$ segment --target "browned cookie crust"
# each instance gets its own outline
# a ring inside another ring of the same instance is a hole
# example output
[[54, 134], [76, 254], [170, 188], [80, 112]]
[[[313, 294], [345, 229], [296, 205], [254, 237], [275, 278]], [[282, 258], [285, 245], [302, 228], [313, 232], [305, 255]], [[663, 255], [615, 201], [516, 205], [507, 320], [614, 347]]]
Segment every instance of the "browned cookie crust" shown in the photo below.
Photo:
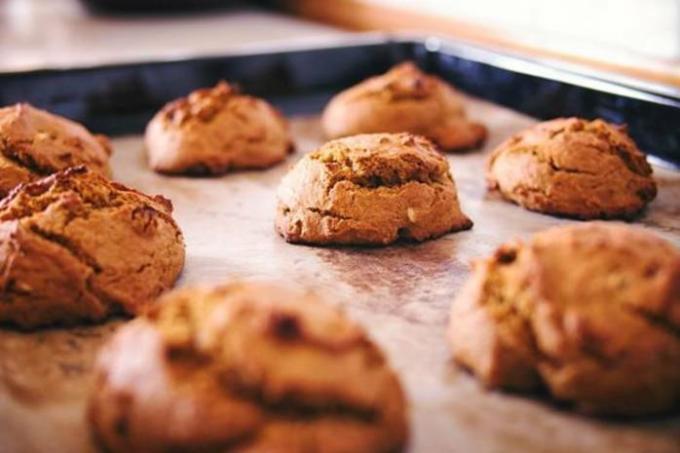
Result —
[[593, 413], [630, 416], [660, 413], [677, 408], [680, 402], [680, 252], [670, 244], [643, 230], [616, 224], [590, 223], [547, 230], [537, 234], [530, 241], [505, 244], [490, 258], [476, 262], [472, 277], [453, 303], [450, 318], [449, 337], [455, 359], [472, 370], [487, 387], [529, 391], [545, 386], [554, 398], [574, 404], [577, 409]]
[[107, 138], [102, 135], [93, 135], [81, 125], [62, 117], [35, 108], [27, 104], [18, 104], [0, 109], [0, 198], [4, 197], [15, 187], [21, 183], [33, 181], [61, 170], [82, 164], [105, 176], [110, 176], [108, 160], [112, 150]]
[[209, 174], [222, 174], [232, 169], [265, 168], [280, 162], [294, 149], [287, 123], [281, 114], [264, 100], [242, 94], [224, 81], [212, 88], [196, 90], [186, 97], [167, 104], [151, 121], [147, 127], [145, 138], [150, 166], [158, 172], [166, 173], [204, 175]]
[[10, 323], [27, 329], [54, 323], [72, 324], [81, 321], [98, 321], [117, 311], [136, 315], [162, 292], [172, 286], [183, 268], [184, 246], [181, 232], [171, 217], [172, 206], [168, 200], [160, 196], [150, 197], [108, 180], [84, 167], [75, 167], [35, 182], [19, 186], [0, 203], [0, 323]]
[[469, 120], [466, 116], [463, 98], [450, 85], [437, 77], [428, 75], [419, 70], [413, 63], [409, 62], [396, 66], [386, 73], [369, 79], [339, 94], [332, 99], [324, 111], [322, 121], [325, 132], [329, 137], [334, 138], [365, 133], [396, 132], [408, 132], [428, 137], [444, 150], [449, 151], [479, 147], [484, 141], [488, 132], [482, 124]]
[[398, 379], [387, 363], [382, 353], [358, 325], [333, 306], [321, 302], [316, 295], [280, 284], [251, 282], [229, 284], [212, 288], [189, 288], [176, 291], [163, 297], [146, 316], [137, 319], [121, 329], [101, 353], [96, 368], [96, 381], [89, 407], [89, 422], [99, 442], [111, 452], [154, 452], [181, 451], [315, 453], [372, 453], [400, 451], [409, 437], [406, 404]]
[[330, 141], [317, 150], [303, 157], [283, 179], [277, 192], [278, 202], [276, 222], [277, 231], [288, 241], [317, 244], [362, 244], [385, 245], [400, 239], [421, 241], [451, 232], [470, 228], [473, 224], [460, 210], [455, 184], [449, 172], [448, 162], [428, 139], [408, 134], [366, 134]]
[[513, 136], [498, 147], [489, 158], [487, 169], [487, 177], [489, 188], [498, 190], [506, 198], [530, 210], [582, 219], [603, 218], [624, 218], [633, 216], [655, 198], [657, 189], [646, 157], [627, 134], [625, 126], [617, 126], [598, 120], [591, 121], [575, 118], [548, 121]]

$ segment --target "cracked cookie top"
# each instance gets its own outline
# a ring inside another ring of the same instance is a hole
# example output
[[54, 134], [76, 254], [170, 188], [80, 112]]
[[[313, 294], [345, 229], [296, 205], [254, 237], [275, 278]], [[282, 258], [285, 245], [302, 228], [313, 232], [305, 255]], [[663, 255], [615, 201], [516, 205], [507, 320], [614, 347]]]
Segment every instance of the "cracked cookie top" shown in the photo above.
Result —
[[641, 229], [615, 224], [592, 223], [545, 230], [527, 241], [504, 244], [491, 258], [476, 263], [472, 277], [452, 306], [449, 334], [455, 358], [475, 372], [487, 386], [524, 390], [536, 389], [545, 386], [556, 399], [571, 403], [581, 410], [602, 414], [639, 415], [668, 411], [680, 404], [680, 251], [667, 242]]
[[503, 196], [529, 209], [553, 214], [584, 218], [632, 217], [656, 196], [656, 185], [653, 179], [651, 166], [647, 163], [645, 154], [640, 151], [626, 132], [625, 126], [617, 126], [598, 119], [592, 121], [576, 118], [562, 118], [541, 123], [510, 138], [494, 150], [487, 163], [487, 178], [489, 187], [500, 191]]
[[[383, 75], [368, 79], [361, 85], [364, 89], [351, 92], [348, 99], [356, 99], [366, 97], [377, 97], [389, 102], [395, 102], [412, 99], [424, 99], [432, 96], [436, 96], [444, 83], [440, 78], [426, 74], [419, 69], [413, 62], [406, 62], [395, 66]], [[459, 103], [451, 106], [452, 113], [460, 115], [464, 114], [463, 104]]]
[[449, 182], [451, 178], [447, 159], [425, 138], [407, 133], [399, 134], [364, 134], [331, 141], [309, 155], [309, 159], [323, 163], [334, 181], [347, 180], [357, 185], [367, 187], [394, 186], [411, 182], [419, 182], [427, 184]]
[[205, 88], [196, 90], [185, 97], [169, 103], [161, 109], [160, 114], [164, 119], [177, 126], [181, 126], [189, 121], [204, 122], [212, 121], [220, 110], [226, 108], [229, 101], [241, 96], [237, 89], [221, 80], [214, 88]]
[[117, 208], [130, 203], [138, 203], [143, 200], [145, 205], [166, 219], [170, 223], [176, 227], [174, 220], [170, 216], [173, 210], [171, 201], [160, 195], [150, 196], [113, 181], [108, 181], [83, 166], [70, 168], [46, 178], [16, 188], [7, 197], [0, 201], [0, 221], [15, 220], [42, 214], [51, 206], [59, 204], [66, 209], [77, 206], [85, 211], [70, 213], [74, 216], [81, 214], [86, 215], [89, 210], [112, 208]]
[[265, 168], [283, 160], [292, 149], [292, 142], [286, 121], [279, 112], [264, 100], [240, 93], [235, 87], [225, 82], [220, 82], [215, 87], [196, 90], [185, 97], [169, 103], [158, 112], [148, 125], [145, 136], [150, 166], [161, 173], [220, 174], [234, 168]]
[[362, 244], [385, 245], [400, 239], [421, 241], [454, 231], [470, 228], [472, 223], [460, 210], [455, 184], [450, 174], [447, 160], [428, 139], [408, 133], [395, 134], [366, 134], [333, 140], [302, 158], [282, 180], [277, 192], [278, 204], [276, 225], [279, 232], [287, 241], [326, 244]]
[[67, 119], [33, 107], [28, 104], [17, 104], [9, 107], [0, 108], [0, 196], [4, 196], [13, 188], [20, 183], [32, 181], [53, 173], [73, 166], [84, 165], [105, 176], [110, 175], [108, 160], [112, 150], [107, 138], [101, 135], [93, 135], [81, 125]]
[[[113, 451], [161, 451], [172, 449], [230, 448], [241, 451], [277, 451], [285, 446], [287, 451], [371, 452], [396, 451], [405, 443], [408, 431], [404, 398], [398, 381], [382, 354], [357, 324], [350, 320], [336, 307], [326, 304], [316, 294], [276, 283], [239, 282], [210, 288], [188, 288], [170, 293], [144, 317], [124, 328], [104, 351], [99, 359], [97, 387], [91, 402], [90, 420], [100, 440]], [[132, 360], [131, 348], [144, 354], [144, 361]], [[124, 407], [117, 406], [119, 395], [126, 395], [130, 403]], [[160, 429], [160, 423], [169, 423], [172, 429]], [[181, 439], [172, 435], [176, 430], [184, 433]], [[216, 417], [205, 427], [203, 420]], [[122, 423], [126, 426], [123, 431], [115, 428]], [[197, 412], [209, 417], [196, 417]]]
[[436, 143], [443, 149], [449, 151], [479, 146], [487, 136], [485, 126], [467, 119], [462, 97], [448, 84], [441, 79], [424, 73], [410, 61], [394, 67], [382, 75], [370, 78], [340, 93], [331, 100], [324, 111], [322, 121], [326, 134], [332, 138], [365, 133], [394, 132], [408, 132], [425, 136]]
[[162, 291], [172, 286], [183, 266], [184, 250], [182, 234], [171, 216], [172, 204], [161, 196], [151, 197], [106, 179], [83, 166], [71, 168], [34, 182], [18, 186], [0, 204], [0, 263], [2, 270], [0, 281], [0, 321], [30, 328], [48, 324], [99, 320], [112, 313], [138, 314]]

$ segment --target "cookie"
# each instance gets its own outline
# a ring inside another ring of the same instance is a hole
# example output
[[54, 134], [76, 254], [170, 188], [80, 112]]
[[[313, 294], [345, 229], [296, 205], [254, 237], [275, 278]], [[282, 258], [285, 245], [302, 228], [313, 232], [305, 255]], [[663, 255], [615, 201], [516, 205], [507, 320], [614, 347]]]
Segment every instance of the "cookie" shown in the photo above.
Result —
[[94, 135], [78, 123], [22, 103], [0, 109], [0, 198], [5, 197], [13, 188], [22, 183], [34, 181], [61, 170], [78, 165], [86, 165], [93, 171], [105, 176], [110, 176], [108, 161], [112, 150], [107, 138], [102, 135]]
[[357, 324], [350, 320], [336, 307], [325, 302], [316, 294], [279, 283], [265, 282], [234, 282], [220, 286], [187, 288], [168, 293], [145, 315], [124, 326], [102, 350], [95, 368], [95, 385], [90, 398], [88, 420], [98, 442], [110, 452], [217, 451], [251, 452], [339, 452], [400, 452], [408, 437], [407, 409], [400, 383], [382, 353]]
[[644, 230], [622, 225], [595, 222], [550, 229], [539, 233], [526, 242], [517, 241], [503, 245], [489, 258], [476, 262], [471, 277], [452, 305], [448, 334], [455, 360], [472, 371], [487, 387], [529, 392], [544, 388], [557, 400], [571, 404], [578, 410], [595, 414], [633, 416], [663, 413], [678, 407], [680, 398], [680, 251], [667, 242]]
[[222, 81], [213, 88], [195, 90], [187, 97], [167, 104], [148, 124], [145, 135], [145, 140], [150, 167], [158, 172], [172, 174], [219, 175], [233, 169], [244, 169], [267, 168], [283, 160], [294, 149], [287, 123], [281, 114], [264, 100], [239, 93], [234, 87]]
[[449, 163], [430, 141], [422, 137], [404, 133], [400, 134], [365, 134], [330, 141], [302, 158], [281, 181], [277, 194], [276, 230], [289, 242], [317, 244], [346, 244], [385, 245], [401, 239], [421, 241], [451, 232], [471, 228], [472, 222], [461, 212], [454, 181], [449, 172]]
[[510, 138], [495, 149], [487, 163], [487, 179], [489, 188], [500, 192], [503, 197], [533, 211], [581, 219], [608, 218], [628, 218], [634, 216], [655, 198], [657, 190], [650, 165], [646, 162], [646, 157], [627, 134], [625, 126], [616, 126], [599, 119], [592, 121], [576, 118], [563, 118], [541, 123]]
[[159, 294], [173, 285], [183, 267], [184, 249], [182, 234], [171, 216], [172, 206], [168, 200], [160, 196], [150, 197], [111, 181], [82, 166], [68, 169], [37, 181], [19, 186], [0, 202], [0, 323], [32, 328], [50, 324], [71, 324], [82, 322], [99, 321], [114, 313], [137, 314], [146, 308]]
[[383, 75], [370, 78], [336, 95], [329, 103], [323, 112], [322, 123], [327, 137], [334, 138], [366, 133], [388, 133], [409, 132], [427, 137], [445, 151], [452, 151], [479, 147], [484, 141], [488, 132], [484, 126], [467, 118], [463, 98], [453, 87], [440, 78], [423, 73], [411, 61], [396, 66]]

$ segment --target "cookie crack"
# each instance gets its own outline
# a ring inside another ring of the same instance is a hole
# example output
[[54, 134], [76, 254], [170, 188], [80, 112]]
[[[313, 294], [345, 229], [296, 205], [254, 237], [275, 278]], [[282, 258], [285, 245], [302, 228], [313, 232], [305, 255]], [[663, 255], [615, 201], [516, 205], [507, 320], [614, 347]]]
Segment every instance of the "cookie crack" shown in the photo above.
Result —
[[[625, 142], [621, 142], [615, 138], [609, 130], [605, 129], [599, 128], [591, 123], [587, 123], [583, 128], [576, 129], [575, 132], [582, 132], [598, 138], [606, 142], [608, 146], [602, 147], [593, 146], [600, 152], [616, 156], [621, 160], [625, 167], [633, 173], [645, 177], [651, 173], [651, 169], [644, 158], [639, 162], [636, 162], [634, 157], [637, 153], [635, 149], [629, 149], [629, 147]], [[566, 132], [563, 128], [562, 132]]]
[[[4, 221], [11, 220], [22, 220], [45, 212], [58, 203], [66, 201], [64, 196], [58, 196], [49, 200], [45, 203], [37, 203], [29, 207], [21, 205], [20, 209], [14, 209], [10, 208], [7, 212], [0, 214], [0, 220]], [[86, 214], [93, 211], [97, 211], [109, 209], [114, 209], [123, 206], [121, 202], [117, 201], [107, 205], [99, 205], [91, 203], [79, 196], [78, 197], [87, 209]], [[87, 218], [87, 215], [78, 215], [78, 213], [69, 211], [65, 226], [77, 218]]]
[[562, 173], [580, 175], [596, 176], [598, 173], [576, 168], [564, 167], [556, 164], [553, 158], [550, 158], [546, 161], [552, 171], [558, 173]]
[[330, 394], [327, 401], [323, 403], [307, 403], [300, 401], [300, 397], [294, 393], [273, 401], [265, 396], [261, 385], [251, 387], [243, 383], [236, 370], [225, 369], [213, 358], [222, 354], [221, 352], [209, 352], [198, 350], [194, 340], [185, 345], [168, 349], [167, 359], [171, 366], [205, 367], [222, 389], [226, 397], [248, 401], [259, 407], [264, 412], [270, 416], [281, 418], [293, 419], [297, 421], [311, 421], [325, 417], [345, 418], [366, 423], [377, 423], [383, 416], [382, 411], [375, 408], [358, 407], [344, 401], [341, 397]]
[[[547, 164], [552, 171], [570, 174], [575, 174], [597, 176], [601, 173], [594, 171], [590, 171], [580, 168], [575, 168], [558, 165], [552, 156], [545, 156], [540, 153], [536, 146], [519, 145], [505, 150], [501, 153], [497, 153], [491, 156], [489, 160], [489, 167], [493, 167], [498, 157], [502, 154], [507, 154], [514, 153], [518, 154], [525, 153], [531, 154], [539, 163]], [[598, 151], [612, 155], [616, 155], [623, 163], [626, 168], [636, 175], [645, 177], [649, 176], [649, 172], [640, 169], [635, 165], [630, 152], [622, 147], [612, 143], [609, 147], [603, 148], [595, 146], [589, 146]]]
[[[139, 274], [143, 273], [145, 270], [152, 266], [152, 263], [150, 262], [145, 262], [136, 268], [133, 272]], [[154, 260], [155, 256], [152, 255], [151, 260], [152, 261]]]
[[[500, 325], [507, 325], [512, 321], [518, 321], [522, 326], [521, 332], [527, 335], [522, 341], [528, 350], [522, 351], [505, 341], [504, 342], [507, 346], [514, 350], [526, 359], [530, 359], [532, 368], [536, 371], [538, 361], [543, 358], [547, 359], [539, 347], [537, 337], [531, 321], [531, 313], [526, 313], [519, 309], [515, 301], [521, 296], [514, 296], [510, 297], [505, 294], [503, 279], [498, 276], [493, 270], [489, 270], [489, 276], [484, 285], [482, 303], [486, 310], [490, 312], [496, 322]], [[496, 274], [494, 279], [491, 274]], [[531, 357], [526, 357], [528, 352]]]
[[[623, 304], [622, 309], [637, 318], [641, 319], [649, 325], [652, 329], [664, 331], [680, 341], [680, 327], [674, 325], [662, 316], [650, 312], [638, 307], [624, 306]], [[603, 368], [608, 369], [616, 368], [621, 358], [616, 356], [612, 357], [601, 351], [599, 346], [586, 342], [579, 344], [578, 351], [584, 356], [596, 363]], [[569, 363], [562, 364], [559, 360], [555, 359], [549, 364], [553, 367], [558, 368], [565, 366], [569, 366]]]
[[[300, 411], [289, 407], [278, 409], [271, 406], [257, 404], [266, 412], [269, 417], [282, 420], [296, 422], [310, 423], [328, 418], [348, 419], [353, 421], [371, 425], [380, 424], [382, 418], [377, 411], [371, 411], [371, 413], [358, 413], [354, 410], [348, 411], [344, 408], [333, 408], [315, 411], [304, 410]], [[256, 445], [259, 437], [266, 428], [268, 421], [266, 421], [247, 434], [231, 441], [226, 446], [231, 448], [242, 447], [247, 448], [252, 445]]]
[[323, 217], [328, 217], [335, 218], [341, 220], [355, 220], [354, 218], [334, 213], [332, 211], [311, 207], [306, 207], [305, 210], [313, 213]]
[[[10, 145], [8, 142], [3, 140], [0, 144], [0, 153], [3, 157], [16, 166], [21, 168], [37, 176], [46, 176], [54, 173], [57, 169], [50, 167], [43, 166], [38, 164], [33, 157], [26, 153], [22, 153], [16, 150], [15, 144]], [[31, 145], [31, 141], [19, 142], [24, 143]]]
[[118, 301], [112, 298], [106, 293], [100, 290], [94, 285], [92, 280], [104, 270], [95, 259], [85, 252], [66, 237], [55, 233], [43, 230], [35, 225], [30, 225], [30, 231], [43, 239], [59, 246], [80, 262], [90, 268], [93, 272], [85, 281], [87, 291], [97, 299], [98, 299], [102, 306], [106, 307], [107, 312], [112, 315], [124, 312], [123, 305]]
[[[84, 280], [85, 284], [85, 292], [93, 297], [93, 299], [97, 299], [100, 306], [111, 314], [115, 314], [121, 312], [121, 306], [119, 303], [100, 291], [93, 285], [92, 280], [101, 270], [100, 266], [88, 255], [83, 253], [66, 238], [43, 230], [34, 225], [29, 227], [29, 231], [42, 239], [58, 246], [94, 272]], [[17, 253], [21, 253], [19, 249], [13, 250], [11, 259], [2, 272], [2, 286], [0, 289], [4, 294], [12, 294], [25, 297], [33, 295], [30, 290], [22, 290], [16, 287], [12, 281], [8, 281], [8, 276], [13, 266], [14, 256]]]
[[379, 413], [376, 409], [360, 408], [337, 400], [333, 402], [319, 405], [309, 404], [305, 404], [301, 402], [294, 396], [285, 397], [275, 402], [267, 400], [260, 389], [247, 389], [233, 383], [223, 383], [226, 387], [227, 392], [248, 400], [262, 408], [267, 412], [283, 418], [292, 418], [296, 420], [307, 421], [324, 417], [339, 417], [357, 420], [367, 423], [374, 423], [379, 417]]
[[[379, 162], [362, 169], [358, 167], [364, 162], [357, 162], [348, 156], [335, 156], [311, 155], [310, 160], [317, 161], [323, 166], [329, 177], [331, 187], [340, 182], [347, 181], [364, 188], [393, 187], [413, 182], [428, 184], [442, 184], [448, 181], [450, 176], [439, 168], [426, 168], [429, 166], [417, 158], [411, 156], [398, 159], [399, 164], [388, 162]], [[403, 168], [413, 167], [410, 171]]]
[[17, 240], [16, 231], [10, 235], [7, 247], [8, 247], [6, 255], [7, 257], [2, 264], [2, 267], [0, 273], [0, 290], [4, 292], [11, 283], [11, 281], [9, 277], [14, 266], [14, 262], [20, 251], [20, 246]]
[[390, 183], [386, 184], [384, 183], [372, 184], [377, 181], [372, 181], [372, 183], [366, 184], [361, 181], [354, 180], [353, 178], [336, 178], [326, 188], [325, 195], [329, 195], [336, 185], [343, 182], [348, 182], [358, 188], [369, 190], [376, 190], [381, 188], [392, 189], [397, 189], [409, 184], [422, 184], [436, 189], [444, 187], [446, 181], [437, 180], [425, 181], [414, 179], [406, 180], [395, 183]]
[[161, 115], [167, 120], [181, 126], [188, 122], [193, 120], [204, 123], [209, 123], [222, 111], [226, 110], [229, 104], [235, 97], [243, 97], [235, 87], [221, 80], [215, 87], [201, 89], [197, 90], [185, 97], [166, 104], [161, 111]]
[[[67, 198], [71, 195], [77, 197], [85, 209], [78, 210], [77, 212], [68, 211], [68, 215], [63, 226], [67, 226], [73, 221], [77, 219], [87, 219], [92, 212], [97, 211], [114, 210], [125, 206], [125, 201], [121, 197], [114, 193], [110, 194], [105, 200], [90, 200], [82, 195], [78, 190], [73, 189], [58, 193], [44, 202], [37, 197], [33, 199], [37, 202], [29, 206], [20, 206], [17, 210], [12, 207], [0, 214], [0, 220], [4, 221], [9, 220], [22, 220], [45, 212], [50, 208], [59, 203], [63, 202], [68, 203]], [[141, 203], [140, 207], [132, 211], [133, 215], [140, 210], [147, 210], [152, 211], [153, 215], [157, 216], [174, 229], [176, 238], [182, 238], [181, 231], [172, 216], [148, 203]], [[7, 197], [2, 205], [6, 206], [21, 193], [17, 191]]]
[[93, 257], [85, 252], [69, 238], [63, 235], [50, 231], [45, 230], [34, 224], [29, 226], [30, 231], [43, 239], [59, 246], [69, 252], [71, 255], [90, 268], [96, 273], [101, 273], [103, 269]]
[[[57, 179], [49, 181], [42, 180], [23, 186], [17, 186], [0, 204], [0, 220], [20, 220], [44, 212], [57, 203], [64, 202], [72, 204], [75, 198], [90, 210], [96, 210], [122, 206], [122, 200], [113, 192], [108, 193], [104, 196], [92, 197], [85, 196], [77, 185], [59, 187], [61, 180]], [[71, 171], [85, 172], [87, 167], [81, 166], [66, 170]], [[18, 199], [25, 203], [16, 203], [21, 206], [12, 206], [11, 203]], [[59, 177], [59, 173], [49, 178]], [[50, 189], [54, 192], [49, 193]]]
[[526, 152], [530, 154], [540, 163], [547, 165], [552, 172], [561, 173], [583, 175], [589, 175], [593, 176], [598, 175], [598, 173], [579, 168], [568, 167], [559, 165], [555, 160], [553, 156], [549, 155], [545, 156], [534, 146], [530, 147], [517, 147], [509, 151], [517, 153]]
[[651, 312], [640, 307], [622, 305], [623, 309], [637, 318], [642, 319], [653, 328], [662, 330], [674, 337], [680, 342], [680, 326], [675, 325], [667, 318], [662, 315]]
[[[200, 334], [196, 329], [198, 325], [195, 312], [190, 305], [184, 304], [179, 305], [175, 316], [181, 316], [183, 322], [187, 323], [188, 330], [182, 335], [182, 340], [168, 345], [166, 358], [171, 366], [201, 368], [212, 375], [221, 388], [228, 397], [250, 401], [265, 411], [278, 417], [292, 418], [304, 421], [324, 417], [344, 417], [368, 423], [375, 423], [383, 416], [382, 411], [374, 407], [365, 407], [345, 401], [342, 395], [326, 392], [324, 401], [304, 402], [305, 393], [297, 387], [292, 389], [282, 397], [274, 399], [267, 397], [265, 390], [266, 384], [249, 382], [241, 376], [237, 368], [224, 363], [219, 357], [223, 357], [228, 352], [220, 341], [211, 342], [209, 346], [201, 346], [197, 338]], [[341, 351], [358, 350], [365, 354], [367, 367], [372, 368], [384, 365], [384, 358], [362, 334], [339, 349], [301, 334], [297, 322], [290, 326], [289, 320], [297, 318], [284, 314], [279, 314], [274, 324], [285, 323], [285, 332], [283, 339], [280, 332], [271, 332], [277, 337], [277, 341], [293, 342], [322, 354], [334, 354]]]
[[591, 147], [599, 152], [611, 155], [617, 157], [630, 172], [638, 176], [647, 177], [651, 174], [651, 169], [644, 158], [640, 166], [635, 162], [634, 157], [635, 151], [627, 149], [627, 146], [623, 144], [614, 142], [603, 137], [599, 137], [608, 142], [609, 146], [603, 148], [598, 146], [590, 145]]
[[16, 287], [16, 283], [14, 281], [10, 281], [1, 288], [3, 296], [1, 301], [0, 299], [0, 304], [8, 305], [12, 303], [11, 297], [8, 298], [4, 296], [9, 295], [13, 295], [21, 297], [29, 297], [33, 295], [33, 294], [30, 290], [26, 290]]

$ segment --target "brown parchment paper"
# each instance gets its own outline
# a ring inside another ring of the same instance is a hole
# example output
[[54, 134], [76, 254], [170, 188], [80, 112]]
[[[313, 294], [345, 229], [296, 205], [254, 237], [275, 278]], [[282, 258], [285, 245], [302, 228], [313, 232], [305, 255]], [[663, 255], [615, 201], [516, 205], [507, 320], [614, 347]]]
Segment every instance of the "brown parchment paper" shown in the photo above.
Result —
[[[444, 336], [450, 302], [468, 274], [470, 259], [490, 253], [500, 242], [570, 221], [528, 212], [485, 192], [483, 161], [493, 147], [513, 132], [535, 123], [532, 119], [481, 101], [471, 101], [470, 114], [488, 124], [492, 136], [483, 150], [449, 157], [464, 211], [474, 220], [474, 229], [421, 244], [398, 245], [380, 249], [318, 248], [287, 244], [273, 232], [276, 185], [289, 166], [323, 141], [317, 118], [299, 118], [291, 121], [299, 150], [285, 163], [267, 171], [234, 173], [220, 178], [188, 178], [159, 176], [147, 169], [141, 136], [114, 139], [113, 170], [117, 180], [151, 194], [160, 193], [173, 200], [176, 218], [185, 234], [188, 258], [179, 285], [217, 282], [234, 277], [283, 279], [317, 287], [344, 301], [350, 314], [359, 319], [387, 352], [408, 393], [411, 406], [412, 439], [409, 451], [416, 452], [647, 452], [680, 452], [680, 417], [668, 417], [630, 422], [589, 418], [560, 409], [541, 399], [482, 390], [471, 376], [451, 364]], [[98, 347], [126, 320], [114, 320], [105, 325], [24, 333], [0, 328], [0, 453], [94, 452], [84, 420], [85, 401], [91, 385], [90, 370]], [[638, 222], [680, 245], [680, 174], [655, 167], [660, 194]]]

